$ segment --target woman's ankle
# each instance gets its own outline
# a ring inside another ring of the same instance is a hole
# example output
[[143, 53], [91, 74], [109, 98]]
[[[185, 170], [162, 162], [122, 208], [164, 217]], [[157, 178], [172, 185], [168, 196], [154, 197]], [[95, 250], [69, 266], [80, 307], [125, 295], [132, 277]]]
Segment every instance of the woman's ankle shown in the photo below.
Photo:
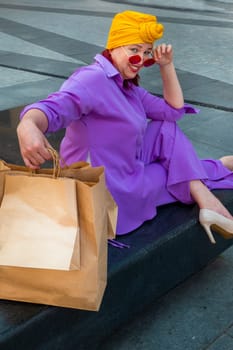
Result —
[[233, 219], [233, 217], [226, 207], [223, 204], [203, 183], [199, 180], [194, 180], [190, 182], [190, 192], [195, 202], [196, 202], [200, 209], [209, 209], [231, 219]]

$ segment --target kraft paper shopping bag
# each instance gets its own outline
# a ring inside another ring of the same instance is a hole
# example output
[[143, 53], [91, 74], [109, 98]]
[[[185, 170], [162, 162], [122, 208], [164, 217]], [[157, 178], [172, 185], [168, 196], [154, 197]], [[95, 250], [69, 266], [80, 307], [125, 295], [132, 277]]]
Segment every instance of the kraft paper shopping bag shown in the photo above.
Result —
[[[82, 161], [68, 167], [64, 167], [60, 169], [59, 178], [69, 178], [74, 180], [76, 185], [77, 207], [80, 238], [80, 269], [71, 271], [30, 268], [0, 266], [0, 298], [11, 300], [15, 300], [89, 310], [98, 311], [100, 307], [106, 286], [107, 282], [107, 257], [108, 237], [115, 235], [117, 211], [117, 205], [106, 187], [104, 169], [103, 167], [92, 167]], [[3, 191], [1, 187], [4, 187], [3, 175], [7, 173], [16, 174], [24, 174], [28, 173], [28, 169], [24, 167], [8, 164], [3, 161], [0, 164], [0, 196]], [[40, 169], [36, 173], [50, 175], [52, 175], [52, 169]]]

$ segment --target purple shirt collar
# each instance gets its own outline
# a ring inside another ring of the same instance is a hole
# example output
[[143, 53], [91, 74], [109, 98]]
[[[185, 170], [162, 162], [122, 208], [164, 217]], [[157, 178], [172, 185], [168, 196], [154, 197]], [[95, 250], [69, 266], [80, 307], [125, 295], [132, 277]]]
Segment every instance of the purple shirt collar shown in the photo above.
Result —
[[[105, 73], [108, 78], [115, 78], [115, 80], [121, 88], [124, 88], [123, 84], [124, 82], [124, 80], [119, 72], [109, 60], [102, 55], [101, 54], [97, 54], [94, 58], [96, 63], [98, 63], [103, 69]], [[129, 82], [129, 86], [133, 86], [133, 82]]]

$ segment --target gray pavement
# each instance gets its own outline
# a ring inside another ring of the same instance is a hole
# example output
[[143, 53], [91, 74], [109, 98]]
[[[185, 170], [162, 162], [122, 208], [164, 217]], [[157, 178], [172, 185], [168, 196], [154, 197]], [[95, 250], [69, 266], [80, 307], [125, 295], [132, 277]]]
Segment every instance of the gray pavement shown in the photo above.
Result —
[[[232, 59], [233, 25], [233, 1], [213, 0], [166, 0], [144, 0], [112, 1], [90, 0], [70, 0], [4, 1], [0, 0], [0, 74], [1, 78], [0, 89], [0, 158], [11, 157], [11, 148], [16, 147], [15, 128], [17, 122], [19, 107], [37, 100], [56, 90], [75, 68], [81, 65], [90, 63], [94, 54], [101, 51], [105, 44], [111, 19], [116, 12], [128, 9], [155, 14], [165, 26], [165, 35], [163, 40], [172, 44], [175, 52], [175, 62], [186, 100], [201, 109], [201, 113], [195, 116], [189, 115], [180, 122], [180, 126], [192, 141], [200, 157], [217, 157], [232, 153], [233, 107], [233, 63]], [[129, 350], [133, 349], [148, 350], [233, 350], [233, 248], [230, 248], [202, 271], [175, 288], [131, 322], [125, 325], [101, 346], [101, 350]], [[140, 82], [154, 93], [162, 94], [158, 70], [154, 67], [143, 71]], [[2, 146], [3, 137], [14, 140], [8, 148]], [[15, 113], [9, 113], [12, 108]]]

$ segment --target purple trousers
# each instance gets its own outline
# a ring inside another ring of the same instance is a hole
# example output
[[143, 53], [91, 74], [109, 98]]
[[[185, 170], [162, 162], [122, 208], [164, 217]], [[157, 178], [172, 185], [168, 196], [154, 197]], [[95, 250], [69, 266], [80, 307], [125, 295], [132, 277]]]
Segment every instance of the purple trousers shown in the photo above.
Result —
[[123, 234], [129, 232], [139, 226], [145, 221], [152, 218], [156, 215], [158, 206], [178, 201], [187, 204], [194, 203], [190, 193], [190, 180], [201, 180], [210, 190], [215, 189], [233, 189], [233, 172], [228, 169], [218, 160], [208, 159], [202, 160], [198, 157], [192, 144], [175, 122], [159, 121], [151, 121], [148, 124], [141, 146], [138, 147], [135, 162], [135, 171], [131, 174], [119, 175], [118, 181], [112, 181], [110, 169], [106, 168], [106, 172], [109, 188], [118, 205], [119, 210], [117, 228], [117, 234]]
[[[166, 173], [165, 182], [161, 181], [161, 184], [165, 191], [164, 198], [170, 195], [177, 200], [187, 204], [193, 202], [190, 194], [189, 184], [191, 180], [201, 180], [210, 190], [215, 189], [233, 189], [233, 172], [226, 168], [220, 160], [206, 159], [200, 159], [197, 155], [195, 150], [192, 144], [184, 134], [176, 123], [163, 121], [164, 122], [152, 121], [148, 123], [148, 125], [145, 136], [142, 151], [140, 157], [146, 165], [156, 162], [161, 167], [163, 167]], [[161, 176], [159, 180], [163, 180]]]

